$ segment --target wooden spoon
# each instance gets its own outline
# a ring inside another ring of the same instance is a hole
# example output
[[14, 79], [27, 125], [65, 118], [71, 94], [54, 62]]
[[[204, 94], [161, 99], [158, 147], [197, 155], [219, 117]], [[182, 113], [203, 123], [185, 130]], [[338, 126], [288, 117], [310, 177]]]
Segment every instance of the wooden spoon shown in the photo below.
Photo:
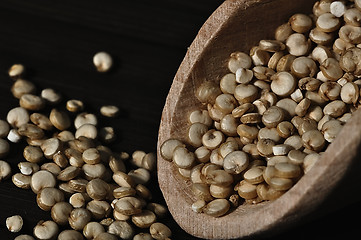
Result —
[[227, 0], [215, 11], [202, 27], [189, 49], [175, 77], [165, 104], [159, 131], [158, 146], [158, 176], [160, 186], [172, 216], [183, 229], [194, 236], [210, 239], [230, 239], [276, 232], [299, 222], [311, 218], [359, 198], [360, 194], [350, 186], [361, 181], [359, 154], [358, 148], [361, 140], [361, 111], [355, 112], [352, 118], [344, 127], [339, 135], [311, 170], [298, 181], [293, 187], [277, 200], [253, 205], [242, 205], [232, 212], [220, 218], [216, 218], [196, 213], [191, 210], [191, 204], [196, 200], [190, 189], [190, 182], [181, 178], [173, 164], [162, 159], [159, 153], [159, 147], [163, 142], [171, 137], [186, 141], [185, 137], [189, 124], [187, 120], [188, 114], [193, 110], [203, 108], [194, 95], [196, 88], [205, 80], [214, 81], [227, 73], [227, 60], [230, 54], [235, 51], [249, 52], [250, 47], [258, 44], [260, 39], [274, 39], [274, 32], [276, 27], [286, 22], [293, 13], [311, 13], [314, 0], [300, 0], [296, 1], [282, 0]]

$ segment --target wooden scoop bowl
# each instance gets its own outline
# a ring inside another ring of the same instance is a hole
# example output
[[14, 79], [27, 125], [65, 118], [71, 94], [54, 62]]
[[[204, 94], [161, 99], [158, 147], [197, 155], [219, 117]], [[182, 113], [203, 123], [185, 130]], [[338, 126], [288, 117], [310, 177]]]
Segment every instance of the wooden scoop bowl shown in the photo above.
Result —
[[361, 138], [361, 111], [356, 111], [351, 119], [343, 128], [339, 135], [310, 171], [299, 180], [293, 187], [277, 200], [251, 205], [242, 205], [230, 213], [222, 217], [218, 218], [196, 213], [191, 210], [191, 204], [196, 200], [190, 189], [190, 182], [183, 179], [177, 172], [173, 164], [162, 159], [159, 153], [159, 147], [166, 140], [170, 138], [176, 138], [184, 141], [189, 124], [187, 120], [188, 114], [195, 109], [204, 108], [195, 97], [195, 90], [205, 79], [215, 81], [227, 73], [227, 60], [230, 54], [236, 50], [247, 52], [262, 39], [274, 39], [274, 32], [276, 27], [287, 21], [293, 13], [311, 13], [314, 0], [299, 0], [295, 1], [283, 0], [227, 0], [213, 13], [200, 30], [185, 56], [173, 81], [163, 112], [159, 131], [158, 148], [158, 177], [160, 186], [172, 216], [183, 229], [194, 236], [210, 239], [231, 239], [273, 233], [295, 224], [346, 204], [350, 201], [359, 199], [360, 193], [351, 185], [360, 183], [361, 177], [357, 171], [361, 169], [359, 149]]

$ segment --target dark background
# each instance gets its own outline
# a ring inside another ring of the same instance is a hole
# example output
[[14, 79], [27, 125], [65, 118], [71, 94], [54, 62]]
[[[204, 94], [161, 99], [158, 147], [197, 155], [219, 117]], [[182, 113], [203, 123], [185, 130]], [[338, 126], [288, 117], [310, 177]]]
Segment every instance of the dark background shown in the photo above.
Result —
[[[110, 120], [100, 117], [100, 124], [116, 127], [118, 139], [111, 147], [115, 151], [125, 151], [130, 153], [139, 149], [149, 152], [156, 150], [157, 133], [163, 106], [174, 75], [186, 52], [197, 32], [207, 18], [223, 1], [217, 0], [140, 0], [134, 1], [126, 0], [98, 1], [80, 0], [74, 1], [0, 0], [0, 118], [5, 120], [8, 110], [18, 105], [18, 100], [13, 98], [9, 90], [13, 82], [7, 75], [7, 70], [13, 63], [22, 63], [28, 68], [26, 78], [34, 82], [39, 90], [50, 87], [60, 91], [65, 99], [76, 98], [84, 101], [89, 112], [97, 112], [101, 105], [112, 104], [121, 107], [122, 113], [118, 118]], [[361, 234], [359, 218], [361, 211], [358, 203], [334, 211], [325, 216], [288, 230], [272, 238], [276, 239], [349, 237], [360, 238]], [[40, 219], [50, 219], [49, 213], [39, 209], [35, 202], [35, 195], [29, 190], [18, 190], [9, 179], [0, 184], [0, 239], [12, 239], [19, 234], [10, 233], [5, 226], [6, 217], [17, 214], [23, 216], [25, 223], [21, 233], [31, 233], [33, 227]], [[92, 58], [95, 53], [103, 50], [109, 52], [114, 58], [114, 68], [109, 73], [103, 74], [97, 73], [92, 64]], [[5, 159], [11, 163], [13, 172], [17, 172], [16, 163], [23, 160], [21, 154], [24, 144], [12, 145], [10, 156]], [[194, 239], [179, 228], [170, 216], [165, 222], [173, 231], [173, 239]], [[157, 201], [163, 202], [159, 189], [154, 187], [153, 191]], [[350, 186], [350, 191], [360, 191], [360, 184], [355, 182], [355, 186]]]

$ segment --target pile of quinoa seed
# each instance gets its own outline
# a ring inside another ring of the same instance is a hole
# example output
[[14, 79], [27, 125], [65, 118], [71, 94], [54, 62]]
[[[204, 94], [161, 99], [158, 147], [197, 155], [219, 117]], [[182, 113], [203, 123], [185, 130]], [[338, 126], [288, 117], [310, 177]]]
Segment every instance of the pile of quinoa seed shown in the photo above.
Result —
[[185, 143], [173, 138], [163, 141], [160, 150], [161, 155], [164, 160], [173, 162], [181, 176], [191, 183], [191, 188], [196, 200], [191, 207], [196, 212], [218, 217], [222, 216], [242, 204], [255, 204], [265, 201], [275, 200], [292, 188], [303, 175], [307, 174], [355, 111], [360, 106], [361, 66], [361, 0], [343, 1], [321, 0], [314, 3], [312, 15], [297, 13], [291, 16], [287, 22], [276, 28], [274, 39], [262, 40], [248, 52], [231, 52], [228, 62], [229, 73], [214, 81], [204, 81], [196, 91], [195, 96], [205, 107], [188, 113], [189, 126]]
[[[168, 214], [167, 208], [152, 198], [152, 186], [156, 168], [156, 154], [138, 150], [131, 153], [113, 151], [108, 145], [116, 141], [116, 134], [113, 126], [102, 126], [98, 116], [111, 120], [119, 115], [119, 107], [112, 105], [102, 106], [97, 113], [86, 112], [85, 102], [75, 98], [67, 100], [55, 89], [47, 88], [39, 91], [34, 83], [24, 79], [25, 67], [21, 64], [14, 64], [9, 70], [8, 74], [14, 81], [11, 90], [13, 96], [19, 100], [19, 106], [9, 109], [6, 119], [0, 120], [0, 159], [0, 181], [12, 181], [18, 188], [31, 190], [36, 196], [36, 202], [39, 208], [50, 213], [51, 220], [41, 220], [34, 226], [32, 235], [22, 234], [17, 236], [15, 240], [48, 239], [56, 239], [60, 240], [79, 239], [109, 240], [124, 239], [144, 240], [153, 239], [170, 239], [172, 232], [161, 220]], [[24, 144], [23, 157], [18, 164], [18, 169], [12, 169], [6, 159], [11, 146], [8, 142]], [[111, 56], [104, 51], [94, 55], [94, 65], [99, 72], [107, 72], [112, 66]], [[9, 231], [16, 233], [21, 231], [24, 222], [21, 215], [7, 216], [6, 225]]]

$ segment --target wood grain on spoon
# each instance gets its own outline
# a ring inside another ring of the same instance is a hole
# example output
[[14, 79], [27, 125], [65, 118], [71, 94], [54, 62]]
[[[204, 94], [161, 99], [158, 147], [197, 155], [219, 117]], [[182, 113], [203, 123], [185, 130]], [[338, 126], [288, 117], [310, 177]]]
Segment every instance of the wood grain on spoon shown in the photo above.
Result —
[[353, 193], [351, 187], [347, 187], [347, 183], [360, 181], [360, 174], [354, 174], [361, 164], [357, 163], [358, 149], [361, 137], [361, 111], [354, 113], [352, 118], [344, 127], [339, 135], [311, 170], [304, 176], [290, 190], [277, 200], [253, 205], [242, 205], [232, 212], [222, 217], [218, 218], [196, 213], [191, 210], [191, 204], [196, 200], [190, 189], [191, 183], [180, 177], [172, 163], [163, 160], [159, 154], [159, 147], [166, 139], [175, 138], [185, 141], [186, 132], [188, 127], [187, 116], [193, 110], [203, 108], [194, 95], [195, 89], [205, 80], [214, 81], [227, 73], [227, 60], [230, 54], [235, 51], [242, 51], [247, 52], [262, 39], [273, 39], [276, 27], [287, 21], [290, 16], [295, 13], [310, 13], [315, 0], [292, 1], [286, 0], [254, 0], [246, 1], [228, 0], [223, 3], [204, 24], [188, 51], [175, 77], [164, 108], [159, 131], [158, 146], [158, 176], [160, 186], [172, 216], [183, 229], [194, 236], [211, 239], [229, 239], [275, 232], [316, 215], [357, 198], [361, 195]]

